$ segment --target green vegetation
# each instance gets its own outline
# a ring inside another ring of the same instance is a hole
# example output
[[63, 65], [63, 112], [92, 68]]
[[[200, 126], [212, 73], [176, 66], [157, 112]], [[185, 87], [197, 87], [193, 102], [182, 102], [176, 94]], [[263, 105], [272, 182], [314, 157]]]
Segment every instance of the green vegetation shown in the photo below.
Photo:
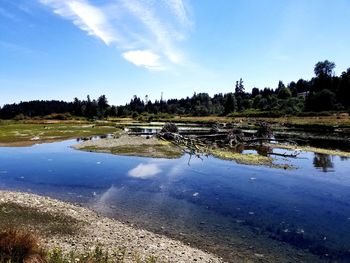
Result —
[[0, 229], [0, 263], [11, 263], [34, 262], [44, 262], [45, 253], [43, 249], [39, 246], [39, 239], [32, 232], [16, 228], [11, 228], [7, 229]]
[[236, 153], [231, 151], [218, 149], [214, 149], [210, 151], [213, 156], [224, 159], [237, 161], [236, 162], [238, 163], [250, 165], [259, 165], [272, 166], [273, 162], [273, 158], [264, 156], [257, 154], [248, 154]]
[[146, 145], [140, 145], [138, 146], [132, 146], [116, 147], [111, 149], [111, 153], [115, 154], [124, 155], [130, 155], [147, 157], [160, 158], [178, 158], [182, 156], [182, 151], [173, 147], [162, 145], [152, 145], [154, 146]]
[[118, 155], [135, 156], [145, 157], [160, 158], [177, 158], [181, 157], [183, 153], [182, 153], [181, 149], [173, 145], [167, 144], [160, 142], [159, 144], [151, 145], [146, 144], [134, 145], [124, 145], [113, 147], [88, 146], [81, 148], [81, 150], [95, 152], [101, 152], [110, 153]]
[[25, 206], [23, 206], [13, 203], [0, 203], [0, 229], [16, 227], [23, 227], [38, 231], [38, 230], [46, 236], [57, 235], [63, 236], [72, 235], [76, 234], [83, 224], [71, 217], [65, 216], [58, 214], [46, 213], [39, 211], [36, 209]]
[[[57, 248], [52, 250], [48, 252], [46, 258], [48, 263], [70, 263], [74, 262], [89, 263], [121, 263], [126, 262], [125, 258], [127, 252], [126, 248], [120, 248], [116, 249], [112, 252], [106, 251], [101, 248], [102, 247], [97, 246], [93, 251], [72, 251], [68, 253], [64, 253], [61, 249]], [[160, 263], [165, 261], [159, 261], [157, 257], [153, 256], [147, 256], [143, 259], [138, 253], [129, 252], [133, 254], [133, 258], [132, 263]], [[130, 262], [129, 259], [127, 262]]]
[[314, 147], [308, 146], [298, 146], [283, 144], [269, 144], [267, 145], [271, 147], [278, 148], [292, 150], [299, 150], [307, 152], [312, 152], [322, 154], [339, 156], [344, 157], [350, 157], [350, 152], [343, 152], [345, 151], [327, 149]]
[[209, 152], [214, 156], [221, 159], [232, 160], [236, 162], [241, 164], [252, 165], [257, 165], [268, 166], [273, 168], [286, 169], [293, 169], [296, 168], [288, 164], [274, 164], [273, 161], [274, 159], [270, 157], [257, 154], [250, 154], [238, 153], [226, 150], [217, 149], [213, 149]]
[[[87, 263], [124, 263], [127, 250], [126, 248], [119, 248], [112, 251], [106, 251], [97, 245], [93, 250], [80, 251], [72, 250], [69, 252], [65, 252], [61, 249], [57, 248], [47, 251], [40, 242], [40, 238], [34, 232], [21, 228], [7, 228], [0, 230], [0, 263], [15, 263], [32, 262], [45, 263], [43, 262], [52, 263], [72, 263], [76, 262]], [[129, 252], [133, 254], [133, 263], [150, 263], [165, 262], [163, 261], [159, 261], [158, 258], [152, 255], [143, 258], [137, 253]]]
[[35, 122], [28, 122], [2, 121], [0, 124], [0, 144], [7, 145], [31, 145], [35, 143], [54, 141], [72, 138], [84, 137], [88, 137], [96, 135], [103, 135], [120, 131], [117, 129], [109, 123], [85, 123], [75, 122], [77, 123], [59, 121], [55, 123], [51, 122], [43, 122], [39, 123]]
[[348, 113], [350, 109], [350, 67], [339, 76], [334, 76], [335, 63], [326, 60], [317, 63], [314, 68], [315, 77], [310, 80], [299, 79], [286, 85], [280, 80], [277, 87], [252, 88], [252, 92], [246, 92], [243, 80], [237, 81], [231, 92], [225, 94], [219, 93], [211, 97], [206, 93], [194, 93], [192, 97], [155, 101], [149, 100], [147, 94], [144, 100], [135, 95], [128, 104], [119, 106], [109, 105], [105, 94], [93, 100], [88, 95], [85, 101], [75, 98], [73, 102], [55, 101], [38, 101], [22, 102], [18, 104], [4, 105], [0, 110], [0, 119], [15, 119], [20, 120], [38, 117], [45, 119], [57, 119], [64, 120], [76, 118], [95, 119], [103, 119], [109, 117], [131, 117], [136, 120], [149, 121], [165, 118], [170, 119], [173, 115], [184, 116], [224, 116], [269, 117], [294, 116], [308, 114], [330, 114], [334, 112], [343, 112]]
[[95, 263], [124, 262], [126, 255], [132, 255], [134, 263], [149, 263], [164, 262], [159, 260], [154, 255], [143, 257], [136, 252], [123, 247], [110, 251], [104, 250], [97, 244], [94, 250], [77, 250], [65, 251], [60, 248], [49, 249], [41, 244], [42, 236], [50, 239], [54, 236], [65, 238], [79, 234], [83, 230], [84, 223], [66, 215], [58, 214], [44, 211], [10, 202], [0, 203], [0, 263], [44, 262], [51, 263], [67, 263], [78, 262]]
[[172, 99], [165, 101], [161, 100], [152, 102], [147, 98], [145, 101], [135, 95], [128, 105], [117, 107], [116, 116], [131, 116], [136, 119], [141, 115], [146, 116], [145, 113], [149, 114], [151, 119], [157, 118], [157, 114], [167, 114], [184, 116], [209, 116], [213, 115], [218, 116], [233, 116], [237, 115], [251, 117], [278, 117], [288, 115], [298, 115], [307, 112], [343, 111], [346, 112], [350, 110], [350, 68], [339, 76], [335, 76], [333, 72], [335, 64], [326, 60], [316, 64], [314, 69], [315, 73], [315, 77], [310, 80], [305, 80], [301, 79], [295, 82], [293, 81], [286, 85], [280, 80], [276, 88], [268, 87], [261, 89], [254, 87], [251, 93], [246, 92], [242, 78], [237, 81], [231, 92], [224, 94], [220, 93], [216, 94], [212, 97], [205, 93], [196, 93], [191, 97], [180, 99]]
[[265, 122], [271, 124], [287, 126], [294, 127], [292, 126], [298, 127], [317, 126], [342, 128], [343, 127], [350, 127], [350, 118], [346, 115], [336, 114], [329, 116], [296, 116], [274, 117], [251, 117], [242, 115], [237, 113], [229, 116], [175, 116], [170, 119], [163, 118], [158, 120], [164, 122], [187, 123], [207, 124], [222, 123], [234, 123], [239, 126], [245, 126], [249, 124], [254, 124], [258, 122]]

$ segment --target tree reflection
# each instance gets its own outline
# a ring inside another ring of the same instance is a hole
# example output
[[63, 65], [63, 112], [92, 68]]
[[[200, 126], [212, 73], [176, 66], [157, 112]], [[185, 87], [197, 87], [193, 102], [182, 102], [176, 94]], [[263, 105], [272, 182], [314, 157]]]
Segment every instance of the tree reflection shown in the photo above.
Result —
[[318, 168], [322, 169], [323, 172], [327, 172], [331, 171], [331, 169], [329, 169], [334, 167], [334, 165], [330, 155], [317, 153], [314, 153], [314, 157], [313, 162], [315, 168]]
[[257, 153], [260, 155], [264, 156], [268, 156], [269, 153], [273, 152], [273, 151], [272, 147], [264, 146], [258, 146], [260, 147], [256, 147]]

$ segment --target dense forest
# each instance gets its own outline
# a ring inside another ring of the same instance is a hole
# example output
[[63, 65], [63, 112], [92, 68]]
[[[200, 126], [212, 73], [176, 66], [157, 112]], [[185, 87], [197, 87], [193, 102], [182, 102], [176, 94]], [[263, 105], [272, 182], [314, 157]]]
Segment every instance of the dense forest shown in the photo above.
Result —
[[144, 100], [135, 95], [128, 104], [121, 106], [113, 106], [109, 105], [105, 94], [92, 101], [88, 95], [86, 101], [75, 98], [73, 102], [55, 101], [31, 101], [4, 105], [0, 110], [0, 119], [19, 119], [35, 117], [58, 118], [68, 118], [72, 116], [101, 119], [107, 117], [118, 117], [131, 116], [136, 117], [140, 115], [149, 116], [160, 114], [171, 114], [197, 116], [218, 115], [222, 116], [227, 115], [268, 116], [297, 115], [309, 112], [313, 113], [329, 111], [350, 111], [350, 68], [339, 76], [334, 75], [335, 64], [327, 60], [315, 65], [314, 70], [315, 76], [310, 80], [300, 79], [287, 85], [280, 81], [275, 89], [268, 87], [261, 89], [254, 87], [250, 93], [245, 91], [244, 83], [242, 79], [235, 83], [233, 92], [216, 94], [212, 97], [205, 93], [198, 93], [188, 98], [150, 101], [146, 95]]

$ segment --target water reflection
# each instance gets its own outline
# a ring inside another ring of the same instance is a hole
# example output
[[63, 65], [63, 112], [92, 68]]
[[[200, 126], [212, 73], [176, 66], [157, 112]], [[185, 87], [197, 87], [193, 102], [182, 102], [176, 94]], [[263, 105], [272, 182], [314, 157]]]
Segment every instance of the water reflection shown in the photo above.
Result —
[[315, 168], [319, 168], [324, 172], [334, 172], [334, 165], [332, 159], [332, 158], [330, 155], [318, 153], [314, 153], [313, 163]]
[[158, 174], [162, 172], [162, 171], [157, 164], [153, 163], [144, 164], [142, 163], [140, 164], [139, 164], [128, 172], [128, 175], [131, 177], [143, 179], [148, 179], [153, 177]]
[[[188, 155], [181, 158], [172, 160], [117, 156], [106, 154], [75, 151], [69, 147], [73, 141], [39, 145], [27, 148], [0, 148], [0, 188], [30, 191], [84, 204], [104, 213], [153, 231], [168, 235], [224, 256], [231, 263], [237, 254], [237, 247], [246, 249], [251, 254], [263, 251], [276, 252], [282, 258], [286, 255], [279, 250], [286, 246], [290, 252], [291, 246], [304, 249], [323, 256], [327, 254], [334, 259], [349, 258], [350, 229], [350, 179], [348, 172], [350, 163], [346, 158], [302, 152], [298, 158], [289, 158], [290, 164], [300, 168], [293, 170], [273, 169], [268, 167], [240, 165], [234, 162], [209, 157], [202, 160], [194, 158], [188, 166]], [[265, 154], [272, 151], [268, 148], [258, 148], [258, 153]], [[336, 166], [336, 171], [330, 177], [323, 173], [326, 171], [334, 171]], [[277, 160], [286, 160], [282, 157], [276, 156]], [[304, 262], [317, 262], [308, 259]], [[289, 262], [296, 262], [290, 258]], [[241, 262], [238, 258], [235, 262]]]
[[257, 153], [260, 155], [264, 156], [268, 156], [268, 154], [273, 152], [273, 149], [271, 147], [265, 146], [258, 146], [257, 148], [256, 146]]
[[92, 140], [104, 139], [109, 138], [113, 138], [113, 134], [102, 134], [104, 135], [99, 135], [84, 137], [77, 137], [76, 140], [78, 142]]

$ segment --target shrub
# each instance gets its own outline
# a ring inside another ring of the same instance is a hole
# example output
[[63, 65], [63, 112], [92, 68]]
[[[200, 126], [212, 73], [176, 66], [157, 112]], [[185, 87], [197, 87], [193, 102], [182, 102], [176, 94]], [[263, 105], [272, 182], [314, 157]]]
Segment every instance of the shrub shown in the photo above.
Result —
[[135, 119], [139, 116], [138, 111], [137, 113], [136, 111], [132, 113], [132, 118]]
[[21, 113], [17, 115], [12, 119], [17, 120], [23, 120], [27, 118], [24, 114]]
[[248, 109], [246, 110], [241, 112], [237, 112], [231, 113], [226, 116], [230, 117], [279, 117], [284, 115], [284, 113], [280, 111], [264, 111], [253, 109]]
[[68, 120], [72, 119], [72, 115], [69, 113], [52, 113], [52, 114], [44, 116], [44, 119], [53, 120]]
[[307, 111], [309, 112], [301, 112], [296, 115], [302, 117], [306, 117], [323, 116], [333, 116], [336, 112], [329, 111], [325, 111], [317, 112]]
[[0, 231], [0, 262], [10, 262], [14, 263], [31, 262], [44, 262], [44, 254], [43, 250], [39, 246], [38, 238], [32, 233], [28, 231], [20, 229], [11, 228]]

